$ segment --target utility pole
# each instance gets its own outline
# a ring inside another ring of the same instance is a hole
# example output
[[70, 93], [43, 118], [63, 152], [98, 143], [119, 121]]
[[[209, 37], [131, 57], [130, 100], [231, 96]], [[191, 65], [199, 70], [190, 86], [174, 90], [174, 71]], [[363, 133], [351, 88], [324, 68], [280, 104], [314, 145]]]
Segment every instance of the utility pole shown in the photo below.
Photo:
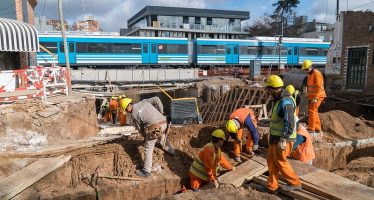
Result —
[[339, 0], [337, 0], [336, 7], [336, 21], [338, 21], [339, 11]]
[[60, 20], [60, 24], [63, 40], [64, 52], [66, 64], [68, 88], [68, 95], [70, 95], [72, 91], [70, 74], [70, 65], [68, 53], [68, 49], [65, 32], [64, 20], [62, 8], [62, 0], [58, 0], [59, 16]]
[[280, 74], [281, 70], [281, 49], [282, 43], [284, 32], [284, 21], [283, 16], [284, 12], [285, 0], [278, 0], [279, 4], [280, 2], [282, 6], [281, 16], [280, 14], [281, 20], [281, 32], [278, 39], [278, 45], [277, 43], [279, 51], [278, 54], [279, 52], [278, 65], [278, 71]]

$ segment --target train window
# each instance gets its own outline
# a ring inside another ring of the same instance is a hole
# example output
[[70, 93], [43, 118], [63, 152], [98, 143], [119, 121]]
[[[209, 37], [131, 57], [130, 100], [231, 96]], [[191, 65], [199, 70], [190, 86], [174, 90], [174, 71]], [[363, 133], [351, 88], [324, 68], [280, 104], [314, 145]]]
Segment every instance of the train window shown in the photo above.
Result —
[[152, 44], [151, 47], [151, 53], [156, 53], [156, 44]]
[[234, 48], [234, 54], [238, 54], [238, 47], [236, 45]]
[[188, 53], [187, 46], [186, 44], [159, 44], [158, 47], [158, 53], [163, 54], [186, 54]]
[[76, 52], [79, 53], [87, 53], [87, 43], [76, 43]]
[[222, 45], [199, 45], [198, 48], [198, 53], [201, 54], [225, 54], [225, 47]]
[[111, 44], [107, 43], [87, 43], [87, 52], [90, 53], [103, 53], [112, 52], [111, 46], [112, 46]]
[[319, 55], [322, 56], [327, 56], [327, 54], [328, 50], [326, 49], [324, 49], [320, 48], [319, 51]]
[[[41, 45], [46, 48], [46, 49], [52, 53], [57, 53], [57, 43], [55, 42], [40, 42], [40, 46]], [[47, 52], [45, 51], [41, 48], [40, 47], [41, 52]]]
[[143, 53], [148, 53], [148, 44], [143, 44]]
[[317, 56], [319, 55], [318, 50], [318, 48], [300, 48], [300, 55], [313, 56]]
[[66, 52], [64, 51], [64, 47], [63, 43], [60, 43], [60, 52], [62, 53]]
[[134, 43], [136, 44], [131, 44], [131, 52], [134, 53], [141, 53], [141, 44]]
[[288, 49], [288, 55], [292, 55], [292, 49], [290, 49], [292, 48]]
[[69, 52], [74, 52], [74, 43], [69, 43]]
[[248, 54], [248, 50], [247, 46], [240, 46], [239, 49], [240, 54], [243, 55], [247, 55]]
[[132, 52], [132, 48], [131, 44], [127, 43], [114, 43], [112, 47], [113, 54], [114, 53], [130, 53]]
[[226, 54], [227, 52], [227, 54], [231, 54], [231, 47], [228, 47], [227, 50]]

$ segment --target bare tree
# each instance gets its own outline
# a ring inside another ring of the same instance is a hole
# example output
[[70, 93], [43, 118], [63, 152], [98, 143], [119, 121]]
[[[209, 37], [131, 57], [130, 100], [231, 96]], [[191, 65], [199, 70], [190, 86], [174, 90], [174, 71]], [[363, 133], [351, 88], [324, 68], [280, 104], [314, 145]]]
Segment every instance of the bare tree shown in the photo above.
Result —
[[272, 5], [276, 7], [274, 13], [274, 14], [278, 14], [278, 15], [282, 13], [290, 13], [294, 10], [293, 9], [297, 7], [300, 2], [299, 0], [282, 0], [284, 1], [279, 1], [277, 2]]

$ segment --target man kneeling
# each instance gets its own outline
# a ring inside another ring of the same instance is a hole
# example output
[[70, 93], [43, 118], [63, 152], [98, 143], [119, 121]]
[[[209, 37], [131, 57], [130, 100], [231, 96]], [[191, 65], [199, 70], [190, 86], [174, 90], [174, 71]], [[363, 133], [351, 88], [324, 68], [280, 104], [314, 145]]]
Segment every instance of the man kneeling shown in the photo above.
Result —
[[224, 155], [222, 155], [221, 151], [221, 147], [226, 140], [226, 136], [223, 130], [217, 129], [212, 133], [212, 137], [211, 142], [205, 145], [202, 150], [192, 164], [190, 168], [189, 174], [191, 185], [191, 189], [198, 192], [198, 188], [202, 185], [210, 182], [214, 184], [217, 189], [219, 185], [216, 174], [218, 167], [218, 163], [224, 168], [230, 171], [234, 169], [232, 165], [228, 162]]

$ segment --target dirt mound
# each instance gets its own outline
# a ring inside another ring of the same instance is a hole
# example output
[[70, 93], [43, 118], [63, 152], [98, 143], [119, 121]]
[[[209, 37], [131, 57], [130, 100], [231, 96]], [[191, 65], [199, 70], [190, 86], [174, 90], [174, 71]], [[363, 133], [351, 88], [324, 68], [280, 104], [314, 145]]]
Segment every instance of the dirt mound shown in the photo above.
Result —
[[356, 118], [345, 112], [340, 110], [335, 110], [324, 113], [321, 113], [320, 116], [322, 128], [324, 132], [324, 140], [329, 142], [336, 141], [340, 141], [354, 139], [358, 139], [374, 137], [374, 129], [373, 122], [360, 118]]
[[337, 174], [344, 177], [360, 183], [374, 188], [374, 157], [363, 157], [353, 160], [348, 164], [346, 169], [334, 171]]
[[208, 200], [223, 199], [227, 200], [252, 199], [266, 199], [270, 200], [281, 199], [277, 197], [277, 196], [269, 194], [259, 192], [251, 189], [237, 188], [228, 185], [224, 185], [217, 189], [213, 189], [196, 192], [189, 191], [189, 192], [163, 198], [161, 199], [180, 200]]

